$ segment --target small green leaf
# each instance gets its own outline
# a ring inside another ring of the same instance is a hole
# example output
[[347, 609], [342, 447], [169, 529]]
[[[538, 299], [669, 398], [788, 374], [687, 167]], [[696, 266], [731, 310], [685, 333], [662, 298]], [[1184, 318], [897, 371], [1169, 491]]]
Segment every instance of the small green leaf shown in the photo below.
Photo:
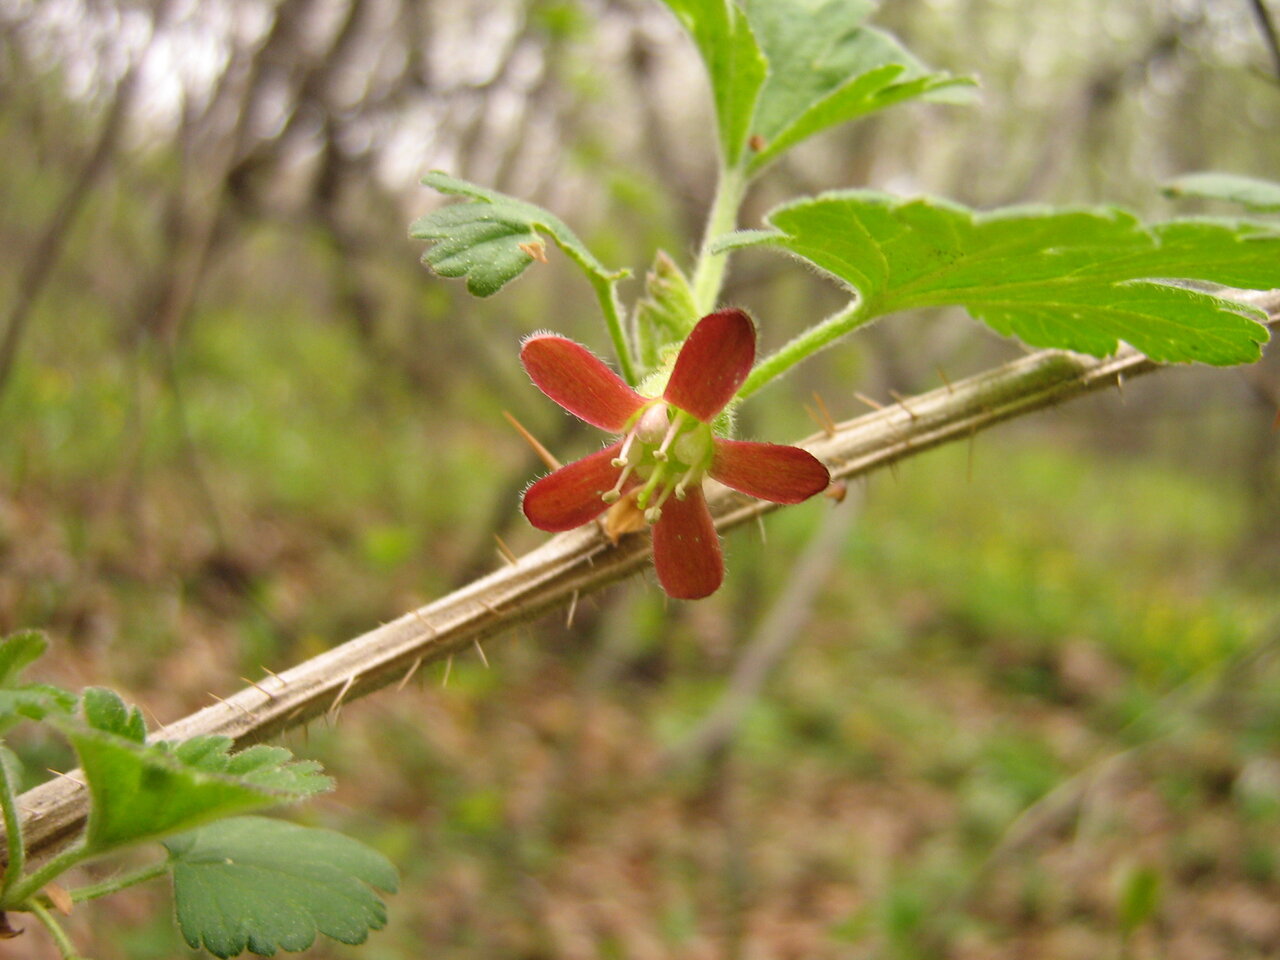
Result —
[[627, 275], [625, 271], [608, 271], [591, 253], [567, 225], [543, 208], [438, 172], [430, 172], [421, 182], [439, 192], [468, 198], [469, 202], [446, 206], [413, 222], [409, 236], [433, 242], [422, 258], [440, 276], [451, 278], [466, 277], [468, 291], [478, 297], [488, 297], [519, 276], [534, 259], [534, 254], [545, 246], [540, 234], [545, 232], [595, 283], [615, 281]]
[[1252, 212], [1273, 213], [1280, 212], [1280, 183], [1240, 175], [1212, 172], [1200, 172], [1185, 175], [1164, 185], [1163, 192], [1170, 197], [1189, 196], [1226, 201], [1237, 204]]
[[172, 861], [177, 919], [187, 944], [194, 949], [203, 948], [222, 959], [248, 951], [269, 957], [278, 950], [301, 951], [311, 947], [318, 932], [346, 944], [363, 944], [370, 930], [384, 927], [387, 917], [386, 906], [375, 891], [395, 892], [399, 883], [395, 867], [378, 852], [340, 833], [254, 816], [228, 819], [165, 841]]
[[705, 65], [711, 86], [723, 163], [728, 167], [737, 166], [751, 132], [751, 124], [759, 94], [766, 77], [767, 63], [746, 16], [733, 0], [664, 0], [694, 40]]
[[904, 200], [871, 191], [845, 191], [797, 201], [774, 210], [767, 219], [774, 229], [727, 236], [720, 249], [772, 244], [803, 258], [850, 285], [865, 300], [869, 317], [923, 306], [960, 305], [999, 332], [1035, 346], [1068, 349], [1104, 357], [1125, 341], [1156, 361], [1228, 365], [1256, 360], [1269, 335], [1256, 308], [1181, 285], [1177, 281], [1194, 280], [1258, 289], [1280, 287], [1280, 233], [1258, 224], [1182, 219], [1146, 228], [1131, 214], [1117, 209], [1055, 210], [1021, 206], [983, 213], [933, 199]]
[[699, 318], [694, 296], [688, 280], [675, 262], [664, 251], [658, 250], [653, 266], [646, 276], [646, 295], [636, 303], [636, 325], [639, 330], [645, 364], [651, 369], [659, 364], [659, 350], [663, 344], [683, 341]]
[[[148, 745], [134, 738], [133, 719], [120, 724], [118, 712], [113, 712], [113, 730], [64, 722], [63, 729], [77, 752], [93, 800], [86, 833], [88, 851], [94, 855], [120, 846], [171, 834], [219, 818], [295, 801], [332, 788], [331, 780], [319, 773], [319, 765], [312, 761], [294, 761], [289, 751], [279, 747], [253, 747], [238, 754], [229, 753], [231, 741], [224, 737], [201, 736], [177, 745], [161, 742]], [[99, 707], [107, 705], [106, 697], [99, 697]]]
[[146, 740], [145, 720], [137, 707], [129, 708], [114, 690], [93, 687], [83, 690], [81, 701], [81, 710], [85, 721], [90, 728], [115, 735], [139, 744]]
[[47, 651], [47, 639], [38, 631], [31, 630], [13, 633], [0, 641], [0, 687], [9, 687], [17, 684], [23, 671]]
[[193, 769], [209, 773], [224, 774], [261, 788], [288, 791], [295, 791], [301, 782], [310, 780], [311, 774], [320, 770], [319, 764], [314, 761], [294, 761], [291, 752], [284, 747], [259, 744], [235, 753], [231, 752], [233, 741], [225, 736], [201, 735], [176, 744], [158, 743], [157, 747], [171, 751], [176, 759]]
[[743, 0], [748, 17], [768, 61], [768, 77], [761, 92], [751, 130], [762, 141], [748, 168], [753, 174], [803, 140], [823, 130], [904, 101], [922, 97], [957, 100], [968, 99], [967, 90], [975, 85], [971, 79], [931, 72], [890, 34], [862, 23], [876, 6], [867, 0]]
[[0, 735], [24, 719], [41, 720], [52, 713], [66, 713], [74, 709], [77, 699], [74, 694], [52, 685], [21, 682], [21, 674], [47, 650], [47, 639], [38, 631], [22, 631], [0, 640]]

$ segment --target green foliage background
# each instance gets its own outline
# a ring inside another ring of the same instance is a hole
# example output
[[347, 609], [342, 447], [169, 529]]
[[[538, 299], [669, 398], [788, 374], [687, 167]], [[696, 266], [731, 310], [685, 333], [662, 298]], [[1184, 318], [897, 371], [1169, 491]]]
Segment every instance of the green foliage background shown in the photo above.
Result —
[[[1176, 371], [915, 459], [852, 490], [844, 505], [815, 501], [727, 539], [729, 581], [711, 601], [669, 608], [652, 582], [639, 580], [504, 639], [419, 683], [344, 709], [338, 725], [289, 738], [295, 753], [320, 758], [340, 788], [298, 815], [357, 835], [394, 859], [404, 876], [386, 928], [362, 948], [316, 947], [311, 957], [779, 957], [1094, 956], [1259, 957], [1280, 943], [1280, 709], [1276, 702], [1277, 467], [1274, 352], [1256, 371]], [[518, 518], [519, 490], [540, 469], [501, 417], [509, 409], [565, 460], [597, 442], [533, 391], [514, 359], [521, 334], [549, 327], [603, 347], [590, 290], [561, 258], [484, 303], [422, 272], [404, 227], [429, 201], [365, 178], [349, 184], [342, 209], [362, 243], [346, 251], [306, 206], [261, 201], [249, 217], [224, 193], [231, 239], [209, 261], [191, 310], [175, 328], [152, 328], [145, 296], [170, 251], [165, 199], [191, 172], [171, 143], [143, 138], [124, 150], [77, 225], [0, 403], [0, 632], [40, 626], [52, 637], [52, 681], [116, 686], [164, 722], [360, 632], [494, 567], [493, 531], [519, 552], [542, 540]], [[807, 146], [751, 199], [750, 216], [797, 190], [845, 185], [943, 193], [969, 204], [1116, 201], [1159, 216], [1176, 210], [1154, 188], [1167, 175], [1215, 167], [1274, 178], [1280, 95], [1249, 69], [1262, 58], [1244, 39], [1223, 42], [1208, 13], [1164, 20], [1146, 3], [893, 3], [878, 17], [930, 65], [983, 78], [983, 106], [909, 108]], [[598, 10], [531, 3], [532, 35], [560, 56], [551, 83], [580, 105], [555, 156], [536, 158], [571, 184], [530, 198], [558, 212], [607, 264], [644, 265], [657, 245], [682, 256], [707, 185], [698, 152], [680, 147], [661, 168], [607, 121], [628, 78], [600, 57]], [[883, 400], [975, 371], [1017, 352], [945, 314], [925, 314], [836, 348], [741, 409], [742, 434], [784, 440], [813, 432], [803, 407], [816, 389], [838, 419], [861, 412], [855, 391]], [[56, 69], [18, 62], [7, 45], [0, 113], [0, 303], [8, 304], [39, 230], [72, 178], [100, 112], [65, 95]], [[677, 761], [830, 511], [859, 513], [812, 611], [724, 751]], [[766, 254], [744, 254], [726, 297], [753, 308], [770, 347], [837, 303], [829, 285]], [[144, 889], [78, 912], [70, 927], [100, 960], [180, 956], [163, 890]], [[668, 142], [708, 150], [706, 120], [679, 98], [668, 101]], [[32, 770], [66, 767], [58, 746], [18, 733], [14, 742]], [[672, 25], [659, 65], [693, 61]], [[46, 957], [30, 933], [14, 956]]]

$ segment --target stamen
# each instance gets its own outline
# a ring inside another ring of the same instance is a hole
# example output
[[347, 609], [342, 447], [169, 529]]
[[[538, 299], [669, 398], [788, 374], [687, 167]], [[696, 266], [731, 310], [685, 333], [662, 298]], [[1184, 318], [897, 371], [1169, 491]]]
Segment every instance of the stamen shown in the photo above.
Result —
[[695, 466], [689, 469], [680, 479], [675, 485], [674, 491], [677, 499], [683, 502], [686, 496], [688, 485], [692, 482], [700, 481], [699, 472], [699, 468]]
[[[601, 500], [609, 505], [619, 500], [622, 494], [622, 488], [634, 468], [634, 464], [627, 462], [622, 470], [614, 487], [607, 491], [601, 494]], [[622, 466], [616, 463], [613, 465]]]
[[614, 458], [610, 461], [612, 466], [621, 468], [628, 465], [630, 450], [639, 429], [638, 421], [626, 434], [618, 456]]

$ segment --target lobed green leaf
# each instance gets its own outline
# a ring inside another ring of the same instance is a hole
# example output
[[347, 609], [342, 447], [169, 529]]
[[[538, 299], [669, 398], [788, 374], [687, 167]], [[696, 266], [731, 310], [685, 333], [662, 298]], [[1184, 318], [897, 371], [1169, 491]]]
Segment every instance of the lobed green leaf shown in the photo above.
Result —
[[22, 682], [21, 678], [26, 669], [44, 654], [47, 648], [47, 639], [37, 631], [21, 631], [0, 640], [0, 736], [23, 719], [40, 721], [51, 714], [65, 714], [74, 709], [77, 702], [76, 695], [55, 686], [41, 683]]
[[625, 271], [608, 271], [563, 221], [540, 207], [435, 171], [423, 178], [422, 183], [442, 193], [464, 197], [469, 201], [444, 207], [416, 220], [409, 229], [412, 237], [433, 242], [421, 259], [442, 277], [466, 278], [468, 291], [478, 297], [488, 297], [519, 276], [535, 260], [534, 252], [545, 246], [540, 234], [546, 234], [595, 282], [612, 282], [626, 275]]
[[1068, 349], [1100, 356], [1112, 353], [1123, 340], [1159, 362], [1200, 362], [1222, 366], [1256, 360], [1268, 334], [1255, 307], [1180, 285], [1189, 280], [1260, 289], [1280, 287], [1280, 233], [1255, 223], [1185, 219], [1146, 227], [1129, 213], [1112, 208], [1074, 210], [1016, 207], [982, 213], [935, 199], [904, 200], [872, 191], [844, 191], [789, 203], [768, 214], [771, 230], [744, 232], [726, 238], [720, 249], [763, 245], [780, 247], [810, 262], [853, 287], [872, 316], [918, 307], [959, 305], [996, 330], [1034, 346]]
[[[126, 712], [123, 724], [118, 711], [112, 714], [108, 727], [63, 723], [64, 731], [77, 752], [92, 800], [85, 838], [89, 855], [192, 828], [215, 819], [295, 801], [332, 788], [331, 780], [319, 773], [319, 765], [312, 761], [294, 761], [289, 751], [279, 747], [254, 747], [235, 755], [229, 752], [231, 741], [224, 737], [200, 737], [175, 745], [162, 742], [147, 744], [136, 738], [132, 714]], [[97, 697], [103, 707], [107, 698]]]
[[130, 708], [115, 691], [105, 688], [91, 687], [83, 690], [80, 706], [84, 721], [91, 729], [116, 735], [132, 742], [140, 744], [146, 740], [146, 723], [138, 707]]
[[388, 912], [374, 889], [394, 893], [399, 883], [395, 867], [378, 852], [340, 833], [254, 816], [228, 819], [165, 841], [172, 863], [177, 919], [187, 943], [194, 949], [202, 948], [223, 959], [246, 951], [269, 956], [278, 950], [297, 951], [308, 949], [320, 933], [346, 944], [364, 943], [370, 930], [384, 927]]
[[31, 630], [16, 632], [0, 640], [0, 687], [10, 687], [16, 685], [25, 669], [42, 656], [47, 651], [47, 639], [38, 631]]
[[693, 39], [704, 62], [710, 82], [723, 161], [727, 167], [737, 167], [752, 131], [751, 126], [761, 88], [765, 82], [768, 66], [747, 17], [733, 0], [664, 0]]
[[768, 62], [768, 76], [759, 97], [751, 130], [761, 141], [747, 168], [756, 173], [791, 147], [821, 131], [906, 100], [927, 97], [935, 99], [967, 99], [967, 90], [975, 85], [973, 80], [930, 71], [889, 33], [863, 24], [876, 7], [868, 0], [742, 0]]

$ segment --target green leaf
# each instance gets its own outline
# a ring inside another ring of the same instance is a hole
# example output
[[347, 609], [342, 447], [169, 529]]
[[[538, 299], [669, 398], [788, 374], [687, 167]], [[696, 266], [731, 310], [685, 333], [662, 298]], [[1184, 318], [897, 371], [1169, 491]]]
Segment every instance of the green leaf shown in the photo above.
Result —
[[659, 349], [665, 344], [683, 341], [699, 318], [694, 296], [688, 280], [675, 262], [664, 251], [658, 250], [653, 266], [646, 276], [646, 295], [636, 303], [636, 326], [640, 333], [644, 362], [651, 369], [659, 364]]
[[1189, 196], [1226, 201], [1237, 204], [1250, 211], [1268, 213], [1280, 212], [1280, 183], [1245, 176], [1212, 172], [1200, 172], [1185, 175], [1164, 185], [1163, 192], [1170, 197]]
[[0, 687], [10, 687], [17, 684], [23, 671], [43, 655], [47, 649], [47, 639], [38, 631], [31, 630], [17, 632], [0, 640]]
[[177, 919], [187, 944], [196, 950], [202, 947], [221, 959], [248, 951], [269, 957], [278, 950], [299, 951], [310, 948], [319, 932], [344, 944], [364, 943], [369, 930], [383, 928], [387, 918], [386, 906], [373, 889], [395, 893], [399, 883], [395, 867], [378, 852], [340, 833], [250, 815], [226, 820], [166, 840], [172, 863]]
[[868, 0], [742, 0], [768, 62], [768, 76], [760, 95], [751, 131], [764, 142], [747, 167], [754, 174], [796, 144], [821, 131], [900, 102], [921, 97], [957, 100], [975, 85], [973, 80], [930, 71], [890, 34], [862, 23], [876, 6]]
[[73, 710], [77, 701], [74, 694], [52, 685], [21, 682], [21, 674], [47, 650], [47, 639], [38, 631], [22, 631], [0, 640], [0, 736], [23, 719], [41, 720], [52, 713], [66, 713]]
[[416, 220], [410, 228], [410, 237], [434, 242], [422, 258], [439, 276], [450, 278], [466, 277], [468, 291], [478, 297], [489, 297], [521, 274], [546, 245], [539, 234], [546, 234], [596, 283], [615, 281], [627, 275], [626, 271], [608, 271], [591, 253], [567, 225], [543, 208], [435, 171], [428, 174], [421, 182], [441, 193], [465, 197], [470, 201], [446, 206]]
[[766, 218], [773, 230], [744, 232], [725, 238], [719, 249], [764, 245], [780, 247], [812, 263], [855, 288], [871, 317], [917, 307], [959, 305], [1002, 334], [1015, 336], [1032, 346], [1068, 349], [1104, 357], [1125, 341], [1156, 361], [1228, 365], [1256, 360], [1269, 335], [1256, 308], [1169, 281], [1196, 280], [1257, 289], [1280, 287], [1280, 233], [1258, 224], [1185, 219], [1147, 227], [1130, 214], [1113, 208], [1068, 210], [1017, 207], [982, 213], [933, 199], [904, 200], [871, 191], [846, 191], [805, 199], [780, 207]]
[[85, 688], [81, 700], [81, 710], [85, 721], [90, 728], [115, 735], [139, 744], [146, 740], [145, 720], [137, 707], [129, 708], [115, 691], [105, 688]]
[[737, 167], [751, 132], [751, 125], [758, 97], [766, 76], [767, 64], [747, 17], [733, 0], [664, 0], [693, 39], [705, 64], [711, 87], [723, 163], [728, 167]]
[[111, 708], [108, 698], [96, 695], [95, 722], [89, 725], [63, 722], [64, 731], [77, 752], [92, 800], [86, 836], [89, 855], [194, 827], [210, 820], [295, 801], [332, 788], [331, 780], [319, 773], [319, 765], [312, 761], [294, 761], [289, 751], [279, 747], [252, 747], [238, 754], [230, 753], [231, 741], [224, 737], [202, 736], [175, 745], [163, 742], [147, 744], [136, 738], [135, 711]]

